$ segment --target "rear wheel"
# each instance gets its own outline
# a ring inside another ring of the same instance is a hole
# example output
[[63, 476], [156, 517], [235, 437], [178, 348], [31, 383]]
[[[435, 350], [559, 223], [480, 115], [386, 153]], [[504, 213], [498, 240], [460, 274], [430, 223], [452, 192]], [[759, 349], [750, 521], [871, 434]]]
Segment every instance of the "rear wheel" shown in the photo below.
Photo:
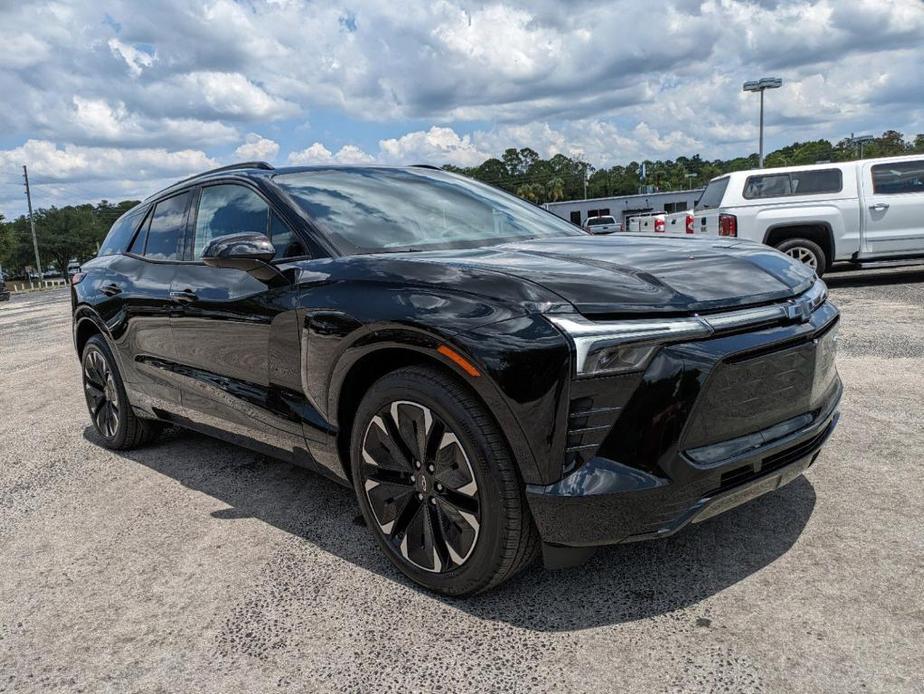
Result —
[[130, 406], [118, 368], [109, 347], [101, 336], [95, 335], [88, 340], [83, 350], [82, 361], [83, 386], [88, 409], [93, 426], [107, 448], [116, 449], [134, 448], [150, 441], [159, 433], [162, 427], [160, 422], [142, 419], [136, 416]]
[[415, 367], [395, 371], [376, 382], [363, 399], [356, 416], [351, 443], [351, 464], [355, 491], [367, 523], [390, 560], [411, 579], [428, 588], [451, 596], [481, 592], [506, 580], [528, 564], [538, 554], [538, 536], [530, 516], [516, 469], [498, 425], [477, 398], [456, 380], [434, 369]]
[[816, 242], [803, 238], [792, 238], [777, 244], [776, 248], [787, 255], [807, 265], [813, 269], [819, 277], [824, 274], [827, 267], [827, 259], [823, 250]]

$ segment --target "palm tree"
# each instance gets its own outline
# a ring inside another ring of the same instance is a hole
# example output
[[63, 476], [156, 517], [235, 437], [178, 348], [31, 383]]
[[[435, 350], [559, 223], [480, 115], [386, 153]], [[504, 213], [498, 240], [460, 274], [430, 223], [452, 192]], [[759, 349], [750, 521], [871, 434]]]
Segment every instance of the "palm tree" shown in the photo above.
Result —
[[546, 185], [546, 190], [549, 200], [553, 202], [563, 199], [564, 195], [564, 182], [562, 178], [558, 177], [553, 177]]
[[545, 191], [542, 185], [537, 183], [533, 183], [531, 184], [521, 184], [516, 190], [516, 194], [520, 197], [528, 200], [534, 203], [538, 203]]

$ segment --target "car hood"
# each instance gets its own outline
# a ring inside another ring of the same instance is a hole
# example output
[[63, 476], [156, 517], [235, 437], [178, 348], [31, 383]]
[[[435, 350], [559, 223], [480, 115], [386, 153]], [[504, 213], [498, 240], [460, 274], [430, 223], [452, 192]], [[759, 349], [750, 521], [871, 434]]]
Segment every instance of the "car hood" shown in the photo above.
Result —
[[420, 252], [408, 255], [406, 259], [503, 273], [540, 286], [562, 298], [582, 314], [691, 313], [758, 304], [792, 297], [808, 289], [814, 280], [814, 273], [809, 268], [762, 244], [736, 240], [641, 236], [579, 236], [526, 241], [468, 250]]

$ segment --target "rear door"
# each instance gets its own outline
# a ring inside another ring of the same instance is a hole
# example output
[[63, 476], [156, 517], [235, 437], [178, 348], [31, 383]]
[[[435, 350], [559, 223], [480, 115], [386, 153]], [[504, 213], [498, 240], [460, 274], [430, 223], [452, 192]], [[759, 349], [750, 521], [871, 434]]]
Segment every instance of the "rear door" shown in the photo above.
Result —
[[119, 353], [123, 377], [131, 400], [137, 404], [151, 408], [155, 407], [174, 412], [180, 411], [180, 398], [173, 371], [176, 360], [170, 318], [172, 307], [170, 292], [172, 281], [182, 252], [187, 218], [192, 195], [190, 191], [185, 191], [159, 201], [150, 207], [137, 229], [126, 254], [115, 257], [109, 264], [107, 277], [102, 280], [99, 290], [119, 305], [119, 311], [105, 320], [113, 327], [112, 335]]
[[[186, 416], [195, 423], [234, 434], [289, 452], [305, 447], [301, 421], [286, 403], [291, 392], [300, 392], [300, 358], [296, 292], [290, 285], [272, 288], [239, 269], [208, 267], [201, 262], [201, 255], [209, 240], [232, 233], [255, 232], [266, 234], [276, 246], [278, 258], [304, 255], [301, 243], [260, 194], [252, 188], [239, 183], [221, 183], [202, 187], [191, 223], [185, 263], [180, 264], [171, 286], [176, 308], [173, 319], [173, 332], [181, 375], [182, 400]], [[271, 367], [271, 352], [275, 361], [293, 365], [290, 374]]]
[[861, 213], [863, 221], [863, 254], [868, 257], [881, 257], [924, 254], [924, 156], [920, 159], [871, 164], [864, 164], [862, 176], [864, 192]]

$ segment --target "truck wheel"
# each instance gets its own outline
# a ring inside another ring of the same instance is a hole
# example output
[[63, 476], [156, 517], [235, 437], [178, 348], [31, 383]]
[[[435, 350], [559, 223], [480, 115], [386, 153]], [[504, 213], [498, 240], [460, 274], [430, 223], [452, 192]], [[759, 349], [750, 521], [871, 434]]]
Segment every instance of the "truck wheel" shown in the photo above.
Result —
[[822, 276], [827, 268], [827, 259], [824, 252], [819, 245], [812, 241], [804, 238], [790, 238], [776, 245], [776, 249], [791, 257], [804, 263], [813, 269], [819, 277]]
[[515, 465], [502, 434], [492, 416], [474, 396], [452, 378], [428, 367], [409, 367], [385, 375], [370, 388], [358, 408], [350, 445], [353, 483], [365, 520], [385, 554], [408, 578], [436, 592], [458, 596], [484, 591], [503, 582], [528, 565], [538, 555], [539, 543]]

